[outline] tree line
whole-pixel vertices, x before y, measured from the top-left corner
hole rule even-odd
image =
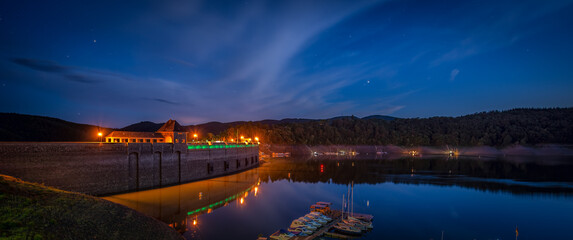
[[[363,119],[355,117],[344,117],[325,120],[313,120],[302,122],[274,124],[264,124],[260,122],[248,122],[230,127],[218,136],[227,140],[242,136],[249,137],[259,137],[263,143],[278,144],[329,145],[334,144],[367,145],[431,146],[442,146],[446,145],[463,146],[489,146],[502,147],[516,144],[525,145],[532,145],[548,143],[563,144],[573,144],[573,108],[545,108],[543,109],[516,109],[505,111],[496,111],[484,112],[458,117],[438,117],[385,120],[381,119]]]

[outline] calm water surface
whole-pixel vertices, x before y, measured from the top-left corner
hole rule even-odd
[[[331,201],[337,209],[341,208],[343,194],[347,194],[349,185],[354,182],[354,212],[374,214],[374,230],[366,234],[362,239],[441,239],[442,231],[445,239],[515,239],[516,224],[519,230],[519,239],[573,239],[573,159],[494,159],[474,158],[458,159],[438,158],[368,159],[291,159],[273,159],[259,168],[233,175],[160,189],[111,196],[104,198],[132,208],[163,221],[180,231],[188,239],[256,239],[260,234],[266,236],[281,228],[287,228],[291,221],[309,212],[309,206],[318,201]]]

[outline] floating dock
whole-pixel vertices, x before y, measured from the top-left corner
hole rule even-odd
[[[338,233],[334,233],[328,232],[330,228],[337,224],[337,223],[341,221],[342,213],[340,210],[330,210],[327,216],[333,219],[331,222],[322,227],[318,229],[312,234],[308,236],[296,236],[290,239],[293,240],[311,240],[324,235],[331,237],[347,239],[352,238],[360,238],[360,236],[351,236],[343,234]],[[351,216],[358,218],[363,219],[370,222],[372,221],[373,217],[372,215],[366,214],[355,213]]]
[[[318,229],[312,234],[308,236],[296,236],[290,239],[293,240],[311,240],[320,236],[321,236],[337,223],[341,221],[341,211],[335,210],[330,210],[332,211],[328,214],[325,215],[333,219],[331,222],[322,227]]]
[[[272,234],[268,239],[284,240],[311,240],[323,236],[346,239],[360,238],[364,232],[372,229],[371,223],[374,215],[355,213],[350,214],[352,217],[368,223],[368,226],[363,226],[356,228],[355,223],[349,223],[353,226],[349,226],[344,221],[342,224],[344,212],[340,210],[334,210],[329,207],[333,204],[329,202],[318,202],[310,207],[311,212],[319,212],[331,219],[331,222],[327,223],[314,231],[311,235],[305,236],[297,236],[292,233],[282,229]],[[342,229],[336,224],[340,224],[345,227]],[[259,240],[267,239],[263,237],[258,239]],[[351,235],[344,234],[344,232],[347,232]],[[296,224],[301,224],[300,220]]]

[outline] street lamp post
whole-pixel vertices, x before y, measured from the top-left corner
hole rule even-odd
[[[100,142],[104,141],[103,140],[103,136],[102,132],[98,132],[98,136],[100,137]]]

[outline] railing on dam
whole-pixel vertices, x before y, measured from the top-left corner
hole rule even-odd
[[[200,145],[194,144],[192,145],[188,145],[188,149],[224,149],[235,148],[254,147],[258,147],[258,144],[212,144],[214,145],[206,144],[202,144]]]

